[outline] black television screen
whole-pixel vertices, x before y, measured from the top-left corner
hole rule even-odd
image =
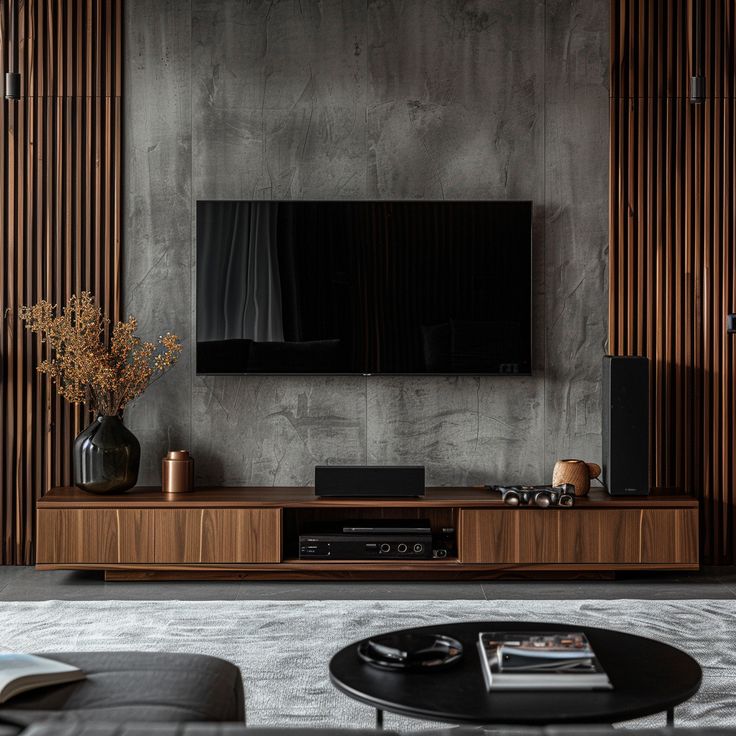
[[[197,372],[201,374],[527,374],[531,373],[532,202],[523,201],[466,202],[428,201],[198,201],[197,206],[197,247],[196,298]]]

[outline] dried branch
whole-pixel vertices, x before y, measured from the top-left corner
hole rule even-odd
[[[59,314],[55,306],[44,300],[30,307],[20,307],[19,317],[30,331],[41,335],[41,341],[49,346],[50,357],[40,363],[37,370],[48,375],[56,387],[59,394],[73,404],[88,403],[91,410],[99,414],[116,415],[129,403],[144,392],[151,383],[161,377],[177,360],[182,348],[177,336],[170,333],[160,336],[156,343],[143,341],[136,335],[137,321],[132,316],[126,321],[115,324],[108,344],[105,339],[110,321],[95,304],[92,295],[87,291],[71,297]]]

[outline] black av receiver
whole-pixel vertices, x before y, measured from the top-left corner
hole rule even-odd
[[[347,521],[331,527],[322,526],[307,530],[299,536],[299,559],[309,559],[357,560],[362,559],[432,559],[432,536],[430,524],[427,520],[382,520],[369,520]]]

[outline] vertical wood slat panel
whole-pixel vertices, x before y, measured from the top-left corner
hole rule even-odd
[[[88,417],[59,400],[34,369],[44,353],[39,339],[27,333],[17,319],[17,307],[45,298],[60,305],[73,293],[92,289],[99,304],[114,320],[121,315],[120,234],[122,48],[122,0],[58,0],[26,0],[20,4],[18,57],[23,97],[17,102],[0,101],[0,361],[0,482],[2,489],[0,517],[3,533],[0,561],[4,564],[32,563],[35,500],[52,486],[71,482],[71,444]],[[8,3],[0,3],[0,59],[5,70],[7,62]]]
[[[687,98],[693,59],[690,47],[694,4],[691,0],[611,0],[611,72],[609,341],[612,354],[647,354],[651,364],[651,430],[652,484],[659,486],[673,486],[699,493],[702,499],[702,561],[712,564],[736,562],[736,537],[733,526],[736,497],[736,350],[734,337],[725,333],[725,315],[736,311],[736,15],[733,0],[704,0],[706,103],[694,107]]]
[[[648,97],[667,98],[686,98],[689,93],[689,78],[693,60],[690,44],[694,5],[692,0],[611,0],[611,43],[610,96],[616,99]],[[704,5],[706,85],[707,95],[716,98],[736,96],[736,48],[734,44],[736,29],[736,8],[732,0],[702,0]]]

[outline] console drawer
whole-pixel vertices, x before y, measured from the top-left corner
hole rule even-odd
[[[620,566],[661,564],[698,565],[698,509],[577,509],[502,508],[498,509],[463,509],[460,514],[459,533],[459,558],[461,563],[542,565],[547,564],[570,565],[579,564]]]
[[[147,509],[127,509],[72,508],[68,509],[38,509],[37,564],[83,564],[87,565],[126,564],[277,563],[281,561],[281,510],[277,508],[262,509],[207,508]]]
[[[155,531],[155,554],[157,563],[277,563],[281,561],[281,509],[239,509],[193,508],[181,509],[156,510],[154,519]]]
[[[153,509],[92,509],[70,508],[65,509],[39,509],[37,513],[37,563],[42,564],[145,564],[154,558]]]

